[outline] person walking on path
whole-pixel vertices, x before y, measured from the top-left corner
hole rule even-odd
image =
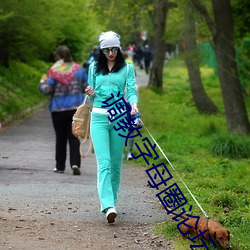
[[[89,86],[86,88],[86,92],[93,101],[93,107],[91,117],[90,131],[93,142],[97,163],[98,170],[97,177],[97,185],[101,206],[101,211],[106,214],[106,216],[108,223],[113,223],[117,215],[116,207],[115,207],[118,197],[118,190],[120,185],[122,158],[125,143],[125,139],[117,134],[119,133],[125,136],[127,132],[119,131],[119,132],[114,129],[116,122],[110,122],[108,118],[108,110],[102,107],[104,102],[113,95],[114,96],[112,100],[114,102],[124,96],[125,87],[127,93],[127,97],[131,106],[131,115],[138,113],[137,102],[137,97],[135,85],[135,71],[133,65],[125,62],[124,58],[121,52],[120,43],[120,36],[111,30],[100,34],[99,38],[100,46],[100,51],[98,59],[90,65],[88,76],[88,82]]]
[[[51,113],[52,121],[56,137],[56,150],[55,155],[56,165],[53,172],[60,173],[64,173],[66,166],[67,145],[67,141],[69,141],[70,161],[70,165],[73,171],[73,175],[80,175],[81,173],[80,169],[81,163],[81,159],[79,151],[80,141],[72,133],[72,118],[77,108],[84,101],[84,87],[86,87],[87,79],[87,74],[80,65],[73,61],[70,51],[67,46],[59,46],[55,52],[55,56],[56,62],[50,69],[48,73],[48,77],[43,77],[39,85],[39,89],[43,94],[52,96],[49,107]]]
[[[149,71],[151,63],[153,56],[152,57],[152,52],[148,45],[146,43],[143,54],[144,60],[144,65],[146,74],[149,74]]]

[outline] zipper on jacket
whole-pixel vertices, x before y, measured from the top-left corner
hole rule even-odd
[[[110,98],[112,93],[111,92],[110,80],[111,72],[109,72],[108,85],[109,90],[109,94]]]

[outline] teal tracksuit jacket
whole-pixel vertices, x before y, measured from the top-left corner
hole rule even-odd
[[[116,131],[114,127],[118,121],[111,122],[108,118],[109,114],[94,112],[95,108],[91,115],[90,132],[94,147],[97,163],[97,187],[101,205],[101,211],[105,212],[106,209],[110,207],[115,207],[118,196],[118,191],[120,184],[122,158],[125,140],[124,138],[118,135],[118,133],[126,135],[126,132],[120,130]],[[97,74],[95,72],[95,62],[90,65],[88,75],[88,84],[95,89],[95,97],[91,98],[93,101],[93,107],[96,108],[103,108],[103,102],[110,98],[112,93],[114,97],[111,102],[113,102],[124,96],[125,91],[130,104],[138,102],[135,81],[135,72],[133,64],[128,63],[117,72],[111,72],[107,75]],[[118,92],[120,93],[118,97]]]

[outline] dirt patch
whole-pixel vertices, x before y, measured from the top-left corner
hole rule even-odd
[[[66,221],[62,220],[58,221],[45,219],[41,220],[33,220],[21,219],[9,217],[10,218],[1,218],[0,223],[2,230],[0,238],[1,240],[1,249],[49,249],[57,250],[68,249],[134,249],[171,249],[171,242],[163,241],[160,237],[153,234],[153,225],[149,224],[133,223],[120,222],[112,225],[109,225],[103,222],[85,222],[81,221],[75,222]]]

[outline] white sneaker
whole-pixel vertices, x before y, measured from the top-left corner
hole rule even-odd
[[[108,223],[114,223],[115,221],[116,215],[117,217],[117,213],[116,209],[111,207],[112,208],[108,208],[106,212],[106,216]]]
[[[132,160],[133,158],[131,153],[129,152],[127,155],[127,160]]]
[[[61,170],[57,170],[57,168],[55,168],[52,170],[56,173],[63,173],[65,172]]]
[[[73,173],[73,175],[81,175],[81,173],[80,169],[77,165],[73,165],[72,167]]]

